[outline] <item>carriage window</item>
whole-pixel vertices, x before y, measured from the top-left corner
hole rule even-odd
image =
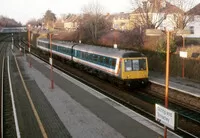
[[[57,50],[57,45],[52,44],[52,50]]]
[[[126,60],[124,61],[125,63],[125,71],[132,71],[132,62],[131,61],[133,60]]]
[[[98,61],[98,56],[97,55],[93,55],[93,59],[95,63],[96,62]]]
[[[103,56],[100,56],[99,59],[99,61],[102,65],[103,61]]]
[[[116,59],[112,59],[111,63],[113,70],[115,67],[116,63]]]
[[[88,60],[89,56],[88,58],[88,53],[85,53],[85,59]]]
[[[93,55],[89,53],[88,54],[88,61],[92,61],[92,59]]]
[[[133,71],[138,71],[139,69],[139,60],[132,60],[132,67]]]
[[[125,71],[133,71],[146,70],[146,60],[144,59],[128,59],[124,61],[125,63]]]
[[[109,66],[109,58],[107,57],[106,56],[104,62],[106,66]]]
[[[140,70],[146,70],[146,60],[145,59],[141,59],[140,58],[139,63]]]
[[[76,57],[80,58],[80,51],[77,50],[77,56]]]
[[[82,59],[85,59],[85,52],[82,52]]]
[[[79,51],[79,57],[82,58],[82,51]]]

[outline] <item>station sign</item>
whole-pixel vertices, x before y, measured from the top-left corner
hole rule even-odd
[[[183,51],[180,51],[179,53],[180,57],[185,58],[187,58],[187,52]]]
[[[176,116],[175,112],[160,105],[156,104],[155,107],[155,117],[156,121],[157,121],[166,126],[169,128],[170,128],[174,130],[176,126]]]

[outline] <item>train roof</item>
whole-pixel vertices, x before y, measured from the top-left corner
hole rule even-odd
[[[65,41],[53,40],[52,43],[59,44],[63,45],[61,46],[71,47],[74,45],[72,44],[76,44],[75,43],[67,41]],[[45,38],[38,38],[38,40],[43,41],[49,43],[49,39]]]
[[[131,57],[143,57],[145,56],[141,53],[137,51],[127,50],[118,49],[116,48],[106,47],[91,45],[81,44],[77,43],[74,47],[74,49],[88,52],[92,53],[96,53],[96,54],[108,56],[115,57],[124,57],[122,58]],[[58,43],[64,45],[66,45],[68,48],[70,44],[72,46],[76,43],[71,43],[64,41],[60,41],[54,40],[51,42],[56,43]],[[47,39],[40,38],[40,40],[47,41]]]
[[[137,51],[125,50],[114,48],[108,47],[104,47],[100,46],[90,45],[79,44],[75,46],[74,49],[85,51],[98,54],[103,55],[111,56],[116,57],[124,57],[122,58],[131,57],[143,57],[144,55]]]

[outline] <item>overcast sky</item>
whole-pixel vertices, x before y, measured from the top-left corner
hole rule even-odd
[[[0,0],[0,15],[3,15],[21,22],[24,24],[25,23],[29,20],[33,18],[37,19],[43,17],[44,13],[49,9],[50,10],[58,16],[59,16],[64,13],[66,14],[69,13],[81,13],[82,7],[95,0]],[[128,12],[132,9],[131,5],[130,0],[98,0],[98,2],[105,8],[104,12],[107,13],[107,12],[111,13]],[[195,0],[195,3],[200,3],[200,0]]]

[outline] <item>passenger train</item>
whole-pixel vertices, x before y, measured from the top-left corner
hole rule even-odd
[[[148,64],[147,57],[146,57],[141,53],[136,51],[126,50],[122,50],[114,48],[97,46],[78,43],[65,42],[59,41],[53,41],[51,45],[52,51],[52,53],[56,55],[74,62],[90,71],[94,72],[100,76],[103,76],[109,79],[120,84],[124,84],[130,86],[132,86],[139,83],[139,84],[146,85],[148,81]],[[39,38],[37,40],[37,47],[45,51],[50,52],[50,48],[49,39]]]

